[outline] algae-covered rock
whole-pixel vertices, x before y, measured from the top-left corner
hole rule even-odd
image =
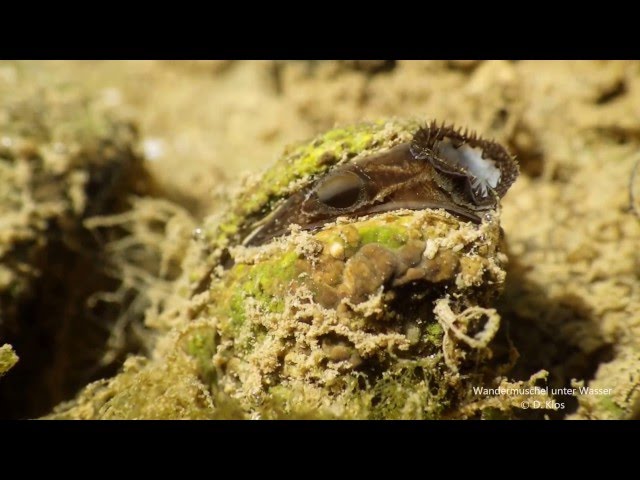
[[[60,407],[53,418],[437,418],[478,416],[489,411],[509,417],[515,404],[485,397],[472,388],[505,386],[504,374],[513,358],[504,342],[495,342],[501,319],[491,307],[505,280],[499,200],[517,176],[517,164],[502,146],[468,133],[430,123],[395,120],[335,129],[289,149],[265,174],[248,179],[223,214],[211,217],[197,230],[183,264],[184,275],[176,281],[174,294],[182,299],[183,308],[165,312],[165,324],[173,327],[160,341],[152,358],[131,365],[113,379],[89,386],[74,402]]]

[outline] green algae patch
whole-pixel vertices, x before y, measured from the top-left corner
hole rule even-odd
[[[444,331],[439,323],[431,323],[426,327],[425,332],[426,337],[429,343],[431,343],[436,346],[440,347],[442,344],[442,342]]]
[[[605,395],[600,398],[599,402],[602,409],[606,411],[613,418],[620,419],[625,417],[627,413],[624,408],[623,408],[616,403],[611,396]]]
[[[134,357],[127,360],[121,373],[109,381],[97,382],[91,385],[71,404],[64,404],[48,418],[65,419],[69,418],[90,419],[94,418],[111,419],[208,419],[216,418],[210,394],[197,377],[192,362],[183,354],[172,354],[163,359],[162,363],[154,364],[140,357]]]
[[[234,266],[230,275],[239,285],[232,296],[229,305],[232,326],[237,327],[244,323],[245,316],[244,303],[246,298],[254,298],[269,312],[282,312],[284,307],[283,294],[287,283],[294,278],[297,272],[296,263],[299,255],[295,252],[288,252],[281,257],[252,266],[241,264]]]
[[[373,419],[439,419],[449,406],[451,395],[446,386],[448,381],[445,374],[438,367],[438,363],[442,359],[437,355],[434,357],[405,362],[399,365],[397,371],[391,371],[385,372],[372,388],[373,395],[369,409],[368,418]]]
[[[267,333],[265,328],[257,322],[247,322],[247,318],[251,315],[281,314],[285,308],[286,291],[290,282],[300,273],[297,266],[298,256],[296,252],[291,251],[264,262],[253,265],[239,263],[232,267],[228,277],[224,283],[214,285],[210,295],[218,301],[210,309],[211,315],[220,318],[220,329],[237,339],[237,346],[244,352],[252,351],[257,342],[263,341]]]
[[[372,125],[358,125],[351,127],[334,129],[311,142],[296,148],[291,152],[287,154],[285,159],[266,172],[262,182],[263,188],[249,195],[242,207],[243,214],[255,212],[268,202],[272,198],[282,196],[293,181],[313,175],[322,173],[347,155],[356,155],[370,146],[373,139]]]
[[[183,339],[184,349],[186,353],[195,359],[197,363],[196,371],[200,374],[201,381],[206,385],[210,385],[214,383],[216,379],[216,372],[212,362],[216,349],[216,334],[215,329],[208,327],[202,327],[187,333],[185,338]]]
[[[378,226],[370,225],[366,225],[358,229],[362,245],[373,243],[377,243],[386,247],[393,249],[398,248],[406,244],[407,238],[406,229],[401,227],[390,225],[382,225]]]
[[[258,299],[268,300],[282,291],[282,285],[294,278],[296,271],[295,265],[299,255],[295,252],[288,252],[281,257],[255,265],[250,269],[246,280],[241,287],[241,291],[248,295],[255,295]],[[272,311],[282,311],[281,308],[276,308]]]
[[[6,344],[1,346],[0,347],[0,377],[1,377],[15,366],[19,359],[19,358],[13,349],[11,345]]]

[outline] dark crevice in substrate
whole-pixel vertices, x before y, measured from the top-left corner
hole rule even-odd
[[[104,365],[101,360],[108,348],[107,344],[114,319],[118,316],[121,306],[100,304],[99,310],[90,311],[85,300],[94,292],[116,290],[118,282],[104,274],[104,266],[97,257],[81,257],[57,241],[53,243],[42,265],[43,275],[35,288],[33,298],[19,308],[19,333],[4,339],[12,345],[21,357],[16,367],[0,382],[0,418],[33,418],[47,414],[57,404],[74,396],[80,388],[89,382],[115,374],[124,360],[127,351],[119,352],[115,359]],[[136,351],[141,345],[128,345],[127,350]]]
[[[525,380],[543,368],[549,372],[547,383],[548,388],[572,388],[571,379],[588,381],[593,379],[599,365],[612,359],[613,346],[606,341],[597,319],[589,307],[579,297],[569,294],[552,297],[548,296],[541,286],[527,277],[526,268],[517,258],[510,257],[504,294],[500,298],[496,305],[509,338],[519,353],[519,357],[509,376],[516,380]],[[552,419],[560,419],[576,411],[578,404],[577,399],[570,395],[554,395],[557,401],[565,404],[565,408],[557,411],[549,410],[528,411],[524,414],[540,418],[546,414]],[[591,347],[587,351],[585,344]]]
[[[598,105],[602,105],[613,101],[625,95],[628,91],[627,83],[624,80],[620,80],[609,88],[602,92],[598,98],[596,98],[595,103]]]
[[[18,305],[12,305],[13,316],[8,324],[0,324],[0,335],[2,342],[12,344],[20,358],[19,363],[0,380],[0,419],[36,418],[47,414],[60,402],[71,399],[89,382],[115,374],[128,354],[141,352],[143,346],[131,328],[124,330],[125,337],[115,350],[109,343],[113,326],[133,297],[125,295],[118,303],[99,302],[90,308],[87,301],[96,292],[116,292],[120,281],[109,276],[109,261],[103,247],[83,225],[83,219],[92,215],[114,213],[127,208],[125,197],[132,193],[141,193],[151,186],[151,181],[143,170],[139,159],[130,151],[122,151],[112,156],[98,152],[86,162],[90,180],[85,191],[87,198],[87,208],[81,217],[65,215],[52,221],[42,234],[47,244],[29,264],[40,274],[31,281],[29,294],[23,297]],[[108,351],[112,356],[105,362],[104,357]],[[49,179],[50,185],[55,188],[55,179]],[[119,234],[115,229],[112,233],[114,238]]]

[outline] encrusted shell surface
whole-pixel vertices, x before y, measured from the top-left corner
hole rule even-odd
[[[217,387],[239,401],[249,413],[260,412],[264,405],[277,400],[281,409],[296,416],[310,414],[388,418],[402,395],[422,397],[410,415],[419,418],[437,416],[444,410],[445,403],[457,402],[459,397],[457,371],[467,371],[471,365],[466,358],[452,358],[450,366],[446,366],[443,349],[443,326],[434,313],[435,302],[444,301],[457,313],[476,307],[489,306],[504,280],[503,255],[499,254],[500,228],[495,216],[479,225],[460,221],[446,212],[425,210],[391,212],[362,219],[339,221],[314,234],[298,231],[265,247],[237,247],[233,253],[236,263],[219,280],[212,283],[206,315],[218,319],[216,332],[220,342],[213,360],[219,373]],[[472,335],[486,327],[482,319],[478,325],[460,325]],[[487,354],[478,349],[471,357],[474,363]],[[439,391],[434,398],[429,388]]]
[[[438,302],[444,302],[453,316],[479,308],[472,321],[452,327],[470,338],[481,335],[494,317],[489,308],[504,280],[504,255],[500,253],[499,211],[489,209],[478,223],[463,220],[441,209],[396,210],[359,217],[340,217],[310,232],[293,226],[287,234],[258,246],[242,246],[242,237],[285,197],[313,181],[334,165],[358,160],[411,140],[421,124],[413,121],[394,121],[333,130],[289,152],[262,177],[270,182],[250,185],[237,198],[231,209],[209,232],[203,243],[219,247],[209,258],[225,259],[204,271],[213,272],[195,294],[199,301],[192,317],[200,319],[215,319],[214,390],[235,399],[249,416],[264,416],[275,410],[285,415],[382,418],[401,417],[437,417],[457,407],[468,392],[460,377],[482,377],[482,361],[492,356],[486,344],[474,349],[449,332],[449,325],[433,312]],[[400,413],[396,407],[414,397],[411,409]],[[274,172],[280,172],[287,182],[274,180]]]

